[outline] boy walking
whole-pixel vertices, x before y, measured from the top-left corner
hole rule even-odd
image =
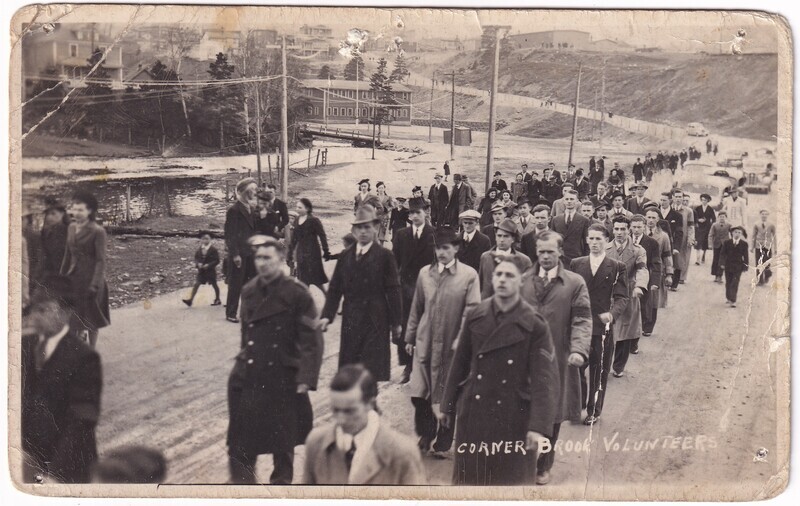
[[[216,273],[216,267],[220,261],[218,250],[212,245],[210,233],[204,231],[200,233],[200,240],[201,244],[195,254],[195,265],[197,269],[197,276],[190,297],[182,300],[187,306],[191,307],[195,296],[200,286],[204,284],[211,284],[215,292],[215,298],[211,306],[221,305],[219,288],[217,284]]]
[[[736,307],[736,302],[740,278],[742,273],[748,271],[749,255],[749,250],[747,242],[742,238],[747,236],[743,226],[736,226],[731,228],[732,239],[726,240],[721,249],[721,255],[719,268],[725,274],[726,296],[726,303],[731,307]]]

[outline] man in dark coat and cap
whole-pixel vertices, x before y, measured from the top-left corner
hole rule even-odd
[[[413,362],[411,356],[405,352],[405,336],[407,324],[416,286],[418,275],[421,269],[434,261],[434,228],[427,221],[427,205],[423,198],[417,197],[409,200],[409,217],[412,224],[396,232],[392,240],[392,250],[398,266],[403,302],[403,330],[400,337],[402,340],[396,342],[399,362],[404,368],[400,383],[405,383],[409,381]]]
[[[440,220],[445,221],[447,211],[447,207],[449,203],[449,195],[447,187],[442,181],[442,174],[437,174],[434,176],[435,184],[431,185],[428,196],[431,208],[430,214],[431,222],[434,227],[438,226]]]
[[[457,427],[453,483],[457,485],[518,485],[531,484],[535,481],[538,452],[552,449],[539,447],[552,432],[560,386],[556,353],[548,326],[543,317],[520,296],[522,275],[531,263],[523,263],[521,255],[504,257],[494,268],[492,279],[494,295],[481,303],[466,315],[442,396],[440,421],[448,428],[457,420]]]
[[[339,363],[339,367],[353,363],[362,363],[373,375],[377,381],[388,381],[390,377],[390,332],[395,341],[399,341],[402,330],[402,296],[396,260],[391,252],[376,243],[378,218],[371,206],[365,206],[357,211],[352,226],[352,232],[358,242],[341,253],[330,282],[325,304],[319,326],[324,332],[335,318],[342,298],[343,302]]]
[[[242,287],[255,276],[255,268],[253,264],[252,253],[248,240],[256,233],[257,219],[255,206],[257,186],[256,180],[252,178],[243,178],[236,186],[237,201],[227,210],[224,228],[225,242],[228,260],[227,266],[228,270],[227,277],[228,289],[226,307],[226,319],[231,322],[238,323],[237,315]]]
[[[317,309],[306,285],[283,273],[287,246],[272,237],[256,235],[250,240],[258,276],[245,286],[242,293],[242,319],[241,347],[228,383],[229,423],[227,439],[231,480],[235,484],[256,484],[255,468],[258,455],[269,453],[273,455],[274,469],[270,478],[270,484],[292,484],[294,447],[303,444],[312,427],[313,417],[308,391],[316,389],[323,353],[323,340],[317,324]]]
[[[483,253],[491,249],[492,246],[490,238],[477,229],[480,217],[480,213],[474,210],[467,210],[459,215],[462,231],[461,237],[462,243],[458,251],[458,260],[478,271],[480,264],[480,258]]]

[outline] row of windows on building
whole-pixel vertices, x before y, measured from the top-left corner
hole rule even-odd
[[[347,107],[328,107],[327,112],[329,117],[343,116],[344,117],[354,117],[354,115],[358,110],[357,108]],[[389,113],[393,116],[400,118],[407,118],[409,115],[409,110],[406,108],[398,108],[396,109],[390,109]],[[308,114],[312,114],[316,116],[320,116],[320,107],[316,106],[309,106],[307,110]],[[368,108],[360,108],[360,112],[359,117],[369,118],[369,112]]]
[[[330,96],[353,99],[357,98],[358,91],[354,90],[332,90],[328,92]],[[410,93],[406,92],[396,92],[396,91],[391,94],[396,98],[403,100],[410,100]],[[376,98],[376,95],[371,91],[361,91],[361,99],[371,99]],[[309,96],[321,96],[323,93],[315,93],[318,91],[323,91],[313,88],[306,88],[305,93]]]

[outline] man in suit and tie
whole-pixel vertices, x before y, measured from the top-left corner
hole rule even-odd
[[[34,333],[22,336],[21,381],[21,442],[26,458],[23,470],[23,478],[26,483],[89,483],[90,469],[97,457],[95,430],[99,418],[102,383],[101,361],[96,351],[83,341],[69,325],[76,301],[72,283],[67,277],[49,276],[42,281],[42,289],[35,292],[24,326],[34,329]]]
[[[550,220],[549,215],[550,210],[548,206],[543,204],[539,204],[533,209],[532,218],[534,225],[534,230],[527,233],[520,238],[520,251],[531,259],[536,258],[536,244],[538,236],[546,231],[550,230],[549,225]]]
[[[580,202],[590,197],[589,196],[591,191],[591,185],[588,179],[584,175],[584,170],[580,167],[575,173],[575,179],[573,180],[574,188],[578,193],[578,198]]]
[[[507,215],[504,205],[499,201],[493,204],[491,208],[491,215],[493,223],[482,228],[481,232],[489,238],[492,248],[496,245],[495,233],[500,223],[506,219]]]
[[[396,431],[382,419],[376,410],[378,387],[374,377],[361,364],[350,364],[339,369],[331,383],[331,410],[333,414],[333,423],[316,428],[309,435],[306,441],[306,452],[303,483],[311,485],[425,485],[427,480],[419,449],[413,439]]]
[[[512,220],[517,224],[518,232],[518,237],[521,237],[535,229],[535,226],[530,212],[533,206],[529,200],[523,197],[518,203],[518,210],[519,214]]]
[[[568,266],[572,259],[582,256],[585,256],[588,252],[588,245],[586,241],[590,221],[577,211],[578,195],[576,191],[572,190],[565,190],[563,199],[565,207],[564,213],[559,215],[552,219],[552,229],[563,236],[563,263]]]
[[[641,300],[641,309],[642,335],[647,335],[644,325],[648,319],[645,315],[650,315],[655,307],[653,303],[657,300],[657,295],[661,285],[664,270],[662,261],[661,250],[661,246],[659,242],[645,233],[647,226],[645,217],[638,214],[632,217],[630,225],[631,240],[635,244],[640,246],[644,249],[647,256],[647,260],[646,264],[649,275],[649,279],[647,283],[647,288]],[[639,337],[632,341],[630,353],[634,354],[638,354]]]
[[[625,217],[629,219],[633,215],[629,211],[625,209],[624,205],[625,201],[625,196],[619,192],[615,192],[611,198],[611,208],[608,213],[609,220],[613,221],[617,216],[621,216]]]
[[[583,423],[590,426],[597,421],[602,412],[607,385],[608,376],[613,360],[614,345],[612,325],[622,314],[628,303],[627,277],[624,264],[607,256],[608,231],[602,225],[594,224],[589,227],[587,239],[590,255],[574,259],[570,265],[570,270],[582,276],[587,284],[590,298],[593,324],[591,345],[588,364],[582,365],[582,398],[587,400],[587,415]],[[588,386],[585,374],[587,367],[589,371]]]
[[[721,256],[719,268],[725,274],[726,304],[733,308],[736,307],[737,296],[741,274],[748,271],[749,258],[748,243],[742,238],[746,238],[746,232],[742,226],[735,226],[730,229],[732,238],[725,241],[721,249]]]
[[[434,228],[426,223],[426,204],[423,198],[412,198],[409,202],[409,218],[412,224],[405,228],[397,231],[392,240],[392,248],[398,267],[402,292],[403,308],[403,330],[399,339],[396,343],[397,347],[399,364],[405,366],[400,383],[408,383],[413,363],[412,357],[405,352],[405,334],[418,276],[420,270],[434,261]]]
[[[669,236],[658,224],[661,220],[656,203],[651,203],[645,211],[646,228],[644,234],[649,239],[653,239],[659,247],[656,251],[661,260],[661,277],[654,280],[651,271],[650,289],[646,295],[642,308],[642,335],[646,337],[651,335],[657,320],[658,311],[659,307],[666,307],[667,287],[671,286],[673,271],[673,261],[672,248]],[[651,262],[651,253],[646,247],[649,265]],[[653,286],[659,286],[655,290]]]
[[[428,199],[431,207],[430,216],[431,223],[434,227],[439,226],[439,220],[446,222],[445,219],[449,202],[449,196],[447,186],[442,183],[442,174],[437,174],[434,176],[435,184],[431,185],[429,192]]]
[[[450,196],[448,207],[448,218],[447,222],[454,228],[458,228],[458,216],[463,212],[470,208],[469,203],[471,200],[471,195],[472,189],[462,181],[462,176],[459,174],[453,174],[454,184]]]
[[[637,183],[630,187],[630,189],[635,192],[635,195],[629,198],[626,204],[627,210],[634,215],[643,215],[645,204],[651,200],[643,195],[648,188],[647,184],[641,183]]]
[[[564,213],[565,205],[564,199],[564,195],[569,191],[575,190],[573,184],[569,182],[565,182],[561,188],[561,197],[555,200],[552,205],[551,212],[551,217],[555,217],[560,215]]]
[[[477,272],[479,269],[481,255],[492,248],[491,240],[477,229],[480,217],[480,213],[474,210],[467,210],[459,216],[463,233],[462,236],[462,244],[458,251],[457,256],[459,261],[473,268]]]
[[[479,270],[479,274],[481,282],[481,293],[482,299],[490,298],[493,294],[492,276],[495,266],[508,257],[521,257],[520,264],[524,266],[523,272],[532,265],[531,258],[516,250],[513,245],[517,242],[517,229],[516,225],[512,220],[507,218],[498,227],[496,234],[496,246],[482,255],[480,261]]]
[[[227,210],[224,231],[228,262],[228,274],[226,278],[228,286],[226,306],[226,319],[231,322],[238,323],[237,315],[242,287],[256,275],[252,252],[248,239],[256,234],[255,198],[258,185],[254,178],[244,178],[236,185],[237,201]]]

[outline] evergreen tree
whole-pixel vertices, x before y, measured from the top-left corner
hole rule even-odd
[[[364,61],[359,51],[354,51],[352,57],[345,67],[344,70],[344,79],[355,81],[363,81],[366,74]]]
[[[213,137],[217,138],[220,149],[225,146],[226,131],[234,129],[231,126],[232,120],[236,115],[240,101],[237,97],[237,87],[225,85],[207,87],[203,93],[205,114],[200,115],[202,126],[210,133],[216,133]],[[212,80],[224,81],[232,78],[235,69],[234,65],[229,63],[226,55],[220,52],[216,56],[216,60],[209,64],[208,73]],[[215,144],[210,138],[207,142]]]
[[[378,63],[378,67],[372,75],[370,79],[370,88],[379,105],[373,106],[374,110],[373,120],[378,126],[378,130],[380,133],[380,126],[391,121],[390,110],[395,103],[392,92],[391,80],[387,74],[387,62],[385,58],[381,58]]]
[[[328,79],[335,80],[336,78],[335,74],[328,65],[323,65],[318,74],[318,78],[321,79]]]
[[[397,56],[394,63],[394,67],[391,73],[390,77],[390,81],[394,82],[398,82],[402,83],[410,75],[404,53],[400,52]]]

